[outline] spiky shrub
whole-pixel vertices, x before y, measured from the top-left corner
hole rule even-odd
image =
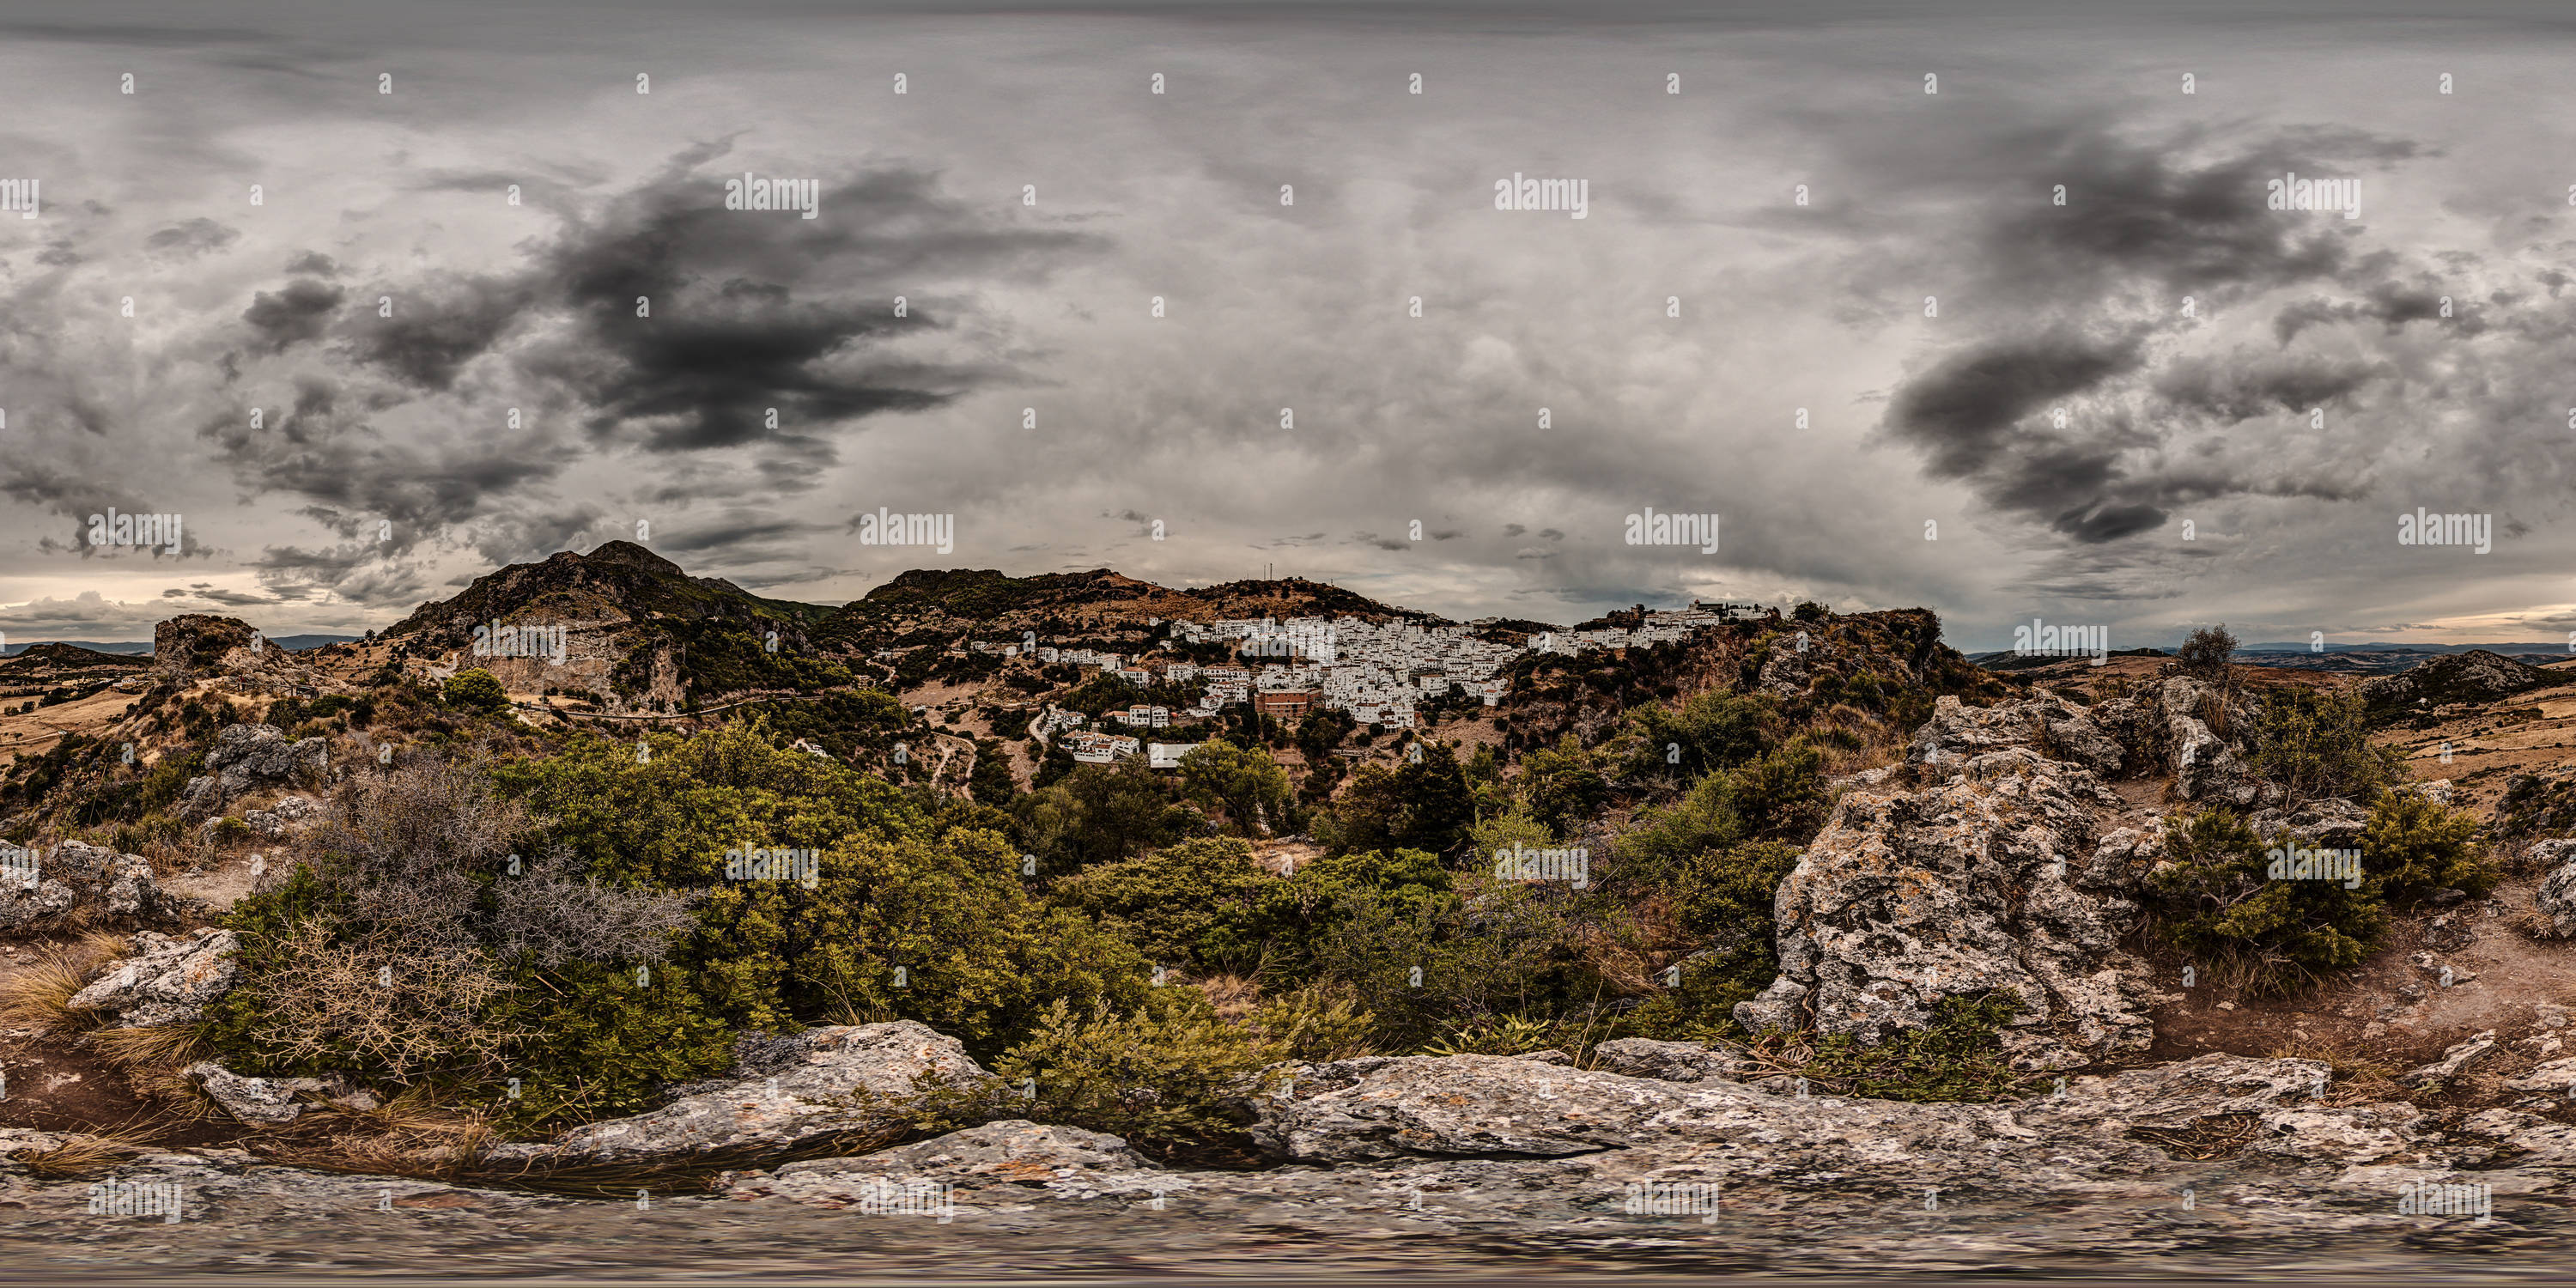
[[[1121,1135],[1139,1147],[1168,1156],[1195,1158],[1247,1153],[1240,1102],[1273,1089],[1288,1075],[1285,1047],[1254,1028],[1221,1022],[1196,989],[1163,989],[1144,1006],[1122,1014],[1102,1002],[1081,1010],[1060,999],[1052,1004],[1031,1033],[997,1060],[994,1071],[1007,1087],[1034,1082],[1035,1100],[1023,1107],[1029,1117]]]
[[[2162,941],[2208,965],[2212,978],[2257,994],[2279,993],[2314,980],[2324,972],[2354,967],[2366,957],[2388,925],[2383,882],[2365,841],[2361,880],[2354,889],[2337,880],[2272,880],[2267,848],[2241,817],[2212,808],[2167,829],[2166,846],[2169,862],[2146,880],[2147,901]],[[2284,850],[2309,843],[2284,836],[2272,847]]]
[[[2395,905],[2407,907],[2446,887],[2483,895],[2496,885],[2501,875],[2488,859],[2478,818],[2467,811],[2454,810],[2411,790],[2383,792],[2374,803],[2362,842],[2363,863],[2374,873],[2386,898]]]
[[[2247,732],[2250,765],[2257,773],[2281,785],[2294,802],[2330,796],[2365,802],[2405,779],[2402,756],[2393,748],[2371,743],[2366,706],[2357,689],[2349,686],[2322,691],[2285,687],[2267,693]]]
[[[1934,1004],[1931,1022],[1923,1028],[1901,1031],[1872,1046],[1845,1034],[1817,1039],[1805,1034],[1787,1040],[1789,1050],[1804,1057],[1797,1070],[1818,1090],[1869,1098],[1929,1102],[1982,1102],[2005,1096],[2020,1080],[2002,1051],[2001,1028],[2021,1007],[2017,993],[2006,989],[1983,997],[1947,997]]]
[[[457,709],[477,713],[495,713],[508,708],[510,704],[508,694],[498,679],[482,668],[472,668],[459,673],[446,681],[441,695],[448,705]]]

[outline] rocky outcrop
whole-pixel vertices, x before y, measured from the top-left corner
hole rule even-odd
[[[315,695],[334,685],[317,669],[263,637],[243,621],[214,615],[186,614],[156,624],[153,672],[158,679],[184,684],[211,680],[224,689],[248,694]]]
[[[495,1159],[550,1164],[621,1161],[668,1161],[710,1152],[778,1152],[821,1137],[882,1127],[886,1106],[913,1099],[920,1084],[964,1086],[988,1076],[957,1041],[910,1020],[819,1029],[783,1039],[753,1039],[737,1046],[738,1064],[725,1080],[687,1087],[676,1102],[645,1114],[581,1126],[551,1144],[512,1144],[492,1151]]]
[[[0,886],[0,933],[33,933],[56,927],[76,912],[127,922],[167,922],[187,917],[195,905],[160,888],[147,859],[79,841],[65,841],[48,851],[35,851],[36,880],[32,886],[19,881]]]
[[[99,1013],[130,1027],[149,1027],[192,1022],[202,1017],[203,1009],[228,993],[236,980],[238,937],[233,931],[208,928],[178,938],[147,931],[132,937],[132,954],[75,994],[66,1005],[70,1010]]]
[[[2043,1188],[2153,1172],[2174,1161],[2158,1140],[2188,1150],[2187,1140],[2223,1124],[2242,1150],[2295,1164],[2348,1168],[2407,1156],[2422,1144],[2421,1111],[2403,1103],[2333,1104],[2327,1067],[2318,1062],[2207,1055],[2193,1060],[2096,1077],[2070,1077],[2048,1095],[1999,1104],[1919,1104],[1830,1096],[1780,1096],[1722,1081],[1690,1085],[1492,1057],[1371,1057],[1297,1069],[1285,1096],[1259,1101],[1255,1136],[1285,1159],[1341,1164],[1430,1156],[1563,1158],[1620,1152],[1623,1169],[1681,1169],[1738,1183],[1832,1176],[1839,1182],[1924,1187],[1971,1180],[1982,1186]]]
[[[2004,1037],[2015,1064],[2031,1068],[2067,1067],[2146,1046],[2151,1039],[2144,967],[2118,948],[2140,915],[2131,895],[2161,849],[2159,831],[2108,825],[2123,803],[2086,770],[2017,747],[1983,754],[1955,766],[1873,771],[1859,776],[1775,896],[1781,978],[1759,998],[1736,1009],[1737,1022],[1756,1029],[1812,1026],[1874,1044],[1898,1030],[1926,1026],[1942,999],[2019,998]]]
[[[291,740],[276,726],[238,724],[224,727],[204,762],[206,773],[190,779],[182,789],[182,801],[191,809],[212,810],[238,795],[257,787],[296,782],[320,782],[328,767],[328,739],[319,737]]]
[[[256,833],[267,839],[282,839],[298,826],[318,818],[322,812],[321,807],[306,797],[290,795],[282,798],[265,810],[246,810],[241,817],[244,823]]]
[[[1099,1193],[1155,1188],[1155,1180],[1168,1175],[1130,1149],[1121,1137],[1064,1126],[1042,1125],[1025,1120],[1003,1120],[863,1156],[797,1161],[770,1171],[728,1173],[720,1179],[729,1197],[741,1200],[775,1197],[827,1207],[857,1207],[898,1187],[924,1181],[950,1185],[1075,1187]]]
[[[2482,702],[2564,682],[2564,676],[2481,648],[2435,657],[2397,675],[2372,677],[2361,681],[2360,692],[2372,705],[2435,706],[2455,702]]]
[[[187,1069],[184,1076],[235,1120],[250,1126],[277,1126],[295,1121],[308,1106],[297,1097],[310,1097],[351,1109],[375,1108],[377,1101],[372,1093],[354,1087],[343,1074],[325,1078],[303,1077],[268,1078],[239,1075],[212,1061],[200,1061]]]
[[[1683,1083],[1730,1079],[1759,1070],[1759,1066],[1745,1056],[1741,1048],[1721,1043],[1713,1046],[1638,1038],[1623,1038],[1600,1043],[1594,1049],[1594,1066],[1606,1072]]]
[[[2035,699],[1972,708],[1950,694],[1937,698],[1932,718],[1916,731],[1909,748],[1909,762],[1963,761],[1985,753],[2027,747],[2041,754],[2078,763],[2107,777],[2119,774],[2129,755],[2116,739],[2088,718],[2084,709],[2043,689]]]
[[[2260,810],[2248,818],[2249,827],[2267,844],[2295,840],[2319,848],[2357,848],[2370,819],[2369,810],[2343,798],[2322,798],[2302,803],[2293,809],[2275,808]]]

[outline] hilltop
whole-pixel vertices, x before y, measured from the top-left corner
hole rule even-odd
[[[908,570],[836,612],[822,628],[822,635],[854,642],[874,642],[945,624],[969,622],[996,632],[1112,630],[1150,627],[1156,621],[1313,616],[1350,617],[1373,622],[1406,621],[1429,625],[1448,624],[1438,615],[1388,606],[1337,586],[1295,578],[1230,582],[1197,589],[1172,589],[1104,569],[1016,578],[994,570]]]

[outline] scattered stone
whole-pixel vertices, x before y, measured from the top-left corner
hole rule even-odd
[[[46,931],[76,913],[85,912],[115,920],[168,922],[185,919],[195,910],[192,902],[166,893],[159,886],[147,859],[72,839],[39,854],[37,884],[0,886],[0,931]]]
[[[150,1027],[192,1022],[201,1018],[204,1008],[224,996],[234,985],[238,969],[234,957],[240,943],[234,931],[206,928],[178,938],[148,931],[137,933],[130,942],[133,955],[111,966],[108,971],[79,991],[66,1004],[70,1010],[106,1013],[128,1027]]]
[[[2543,1063],[2523,1075],[2505,1080],[2504,1086],[2515,1091],[2564,1091],[2576,1086],[2576,1056]]]
[[[281,1078],[251,1077],[232,1073],[214,1061],[200,1061],[187,1069],[184,1075],[229,1115],[247,1125],[280,1125],[294,1121],[305,1108],[293,1098],[300,1093],[345,1094],[345,1083],[309,1077]]]
[[[821,1028],[786,1038],[761,1040],[757,1059],[736,1065],[735,1080],[694,1092],[650,1113],[577,1127],[552,1144],[510,1144],[491,1151],[495,1159],[555,1163],[676,1160],[715,1150],[782,1151],[812,1139],[882,1125],[886,1108],[917,1095],[916,1079],[962,1087],[988,1076],[956,1041],[912,1020]]]
[[[327,769],[328,739],[317,736],[292,741],[276,726],[261,724],[236,724],[223,728],[217,736],[217,747],[206,755],[204,774],[191,778],[181,790],[181,799],[192,809],[213,811],[232,798],[261,785],[319,779]]]
[[[2492,1050],[2496,1044],[2496,1031],[2487,1030],[2449,1048],[2440,1060],[2417,1068],[2404,1075],[2406,1080],[2421,1082],[2441,1082],[2457,1076],[2468,1063]]]
[[[729,1198],[744,1200],[774,1197],[829,1207],[857,1206],[873,1188],[924,1180],[955,1185],[1074,1186],[1098,1190],[1104,1180],[1117,1190],[1135,1190],[1135,1174],[1160,1172],[1118,1136],[1024,1120],[1003,1120],[863,1156],[809,1160],[786,1164],[770,1172],[729,1172],[719,1179]]]
[[[1739,1070],[1757,1067],[1744,1058],[1742,1048],[1727,1044],[1714,1048],[1694,1043],[1659,1041],[1641,1038],[1624,1038],[1598,1044],[1594,1050],[1596,1067],[1607,1072],[1662,1081],[1686,1083],[1731,1079]]]

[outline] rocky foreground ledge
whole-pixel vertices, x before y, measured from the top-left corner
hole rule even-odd
[[[1628,1040],[1587,1071],[1555,1057],[1371,1057],[1297,1069],[1285,1095],[1259,1101],[1254,1135],[1278,1162],[1254,1172],[1158,1168],[1113,1135],[1020,1121],[998,1122],[865,1154],[729,1171],[715,1188],[606,1201],[260,1165],[238,1152],[141,1155],[86,1176],[46,1180],[22,1161],[67,1139],[20,1131],[0,1142],[13,1161],[0,1179],[9,1266],[316,1266],[418,1270],[430,1254],[459,1269],[569,1267],[626,1274],[715,1263],[778,1277],[853,1272],[958,1275],[1048,1270],[1350,1273],[1373,1269],[1944,1271],[2117,1261],[2122,1271],[2275,1272],[2435,1262],[2454,1278],[2507,1278],[2564,1265],[2576,1188],[2576,1129],[2513,1110],[2486,1110],[2445,1131],[2415,1105],[2348,1098],[2318,1062],[2221,1056],[2067,1080],[2062,1091],[1995,1104],[1925,1104],[1775,1093],[1726,1079],[1723,1059],[1694,1047]],[[945,1079],[978,1072],[949,1040],[911,1024],[836,1031],[762,1060],[772,1072],[687,1097],[682,1112],[589,1127],[546,1149],[632,1160],[800,1138],[822,1103],[908,1064]]]

